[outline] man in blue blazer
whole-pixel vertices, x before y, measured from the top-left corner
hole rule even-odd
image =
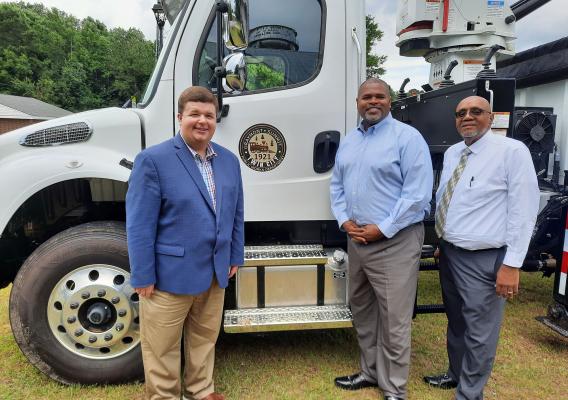
[[[143,151],[135,159],[126,199],[126,223],[131,272],[131,283],[140,297],[141,342],[146,384],[146,398],[150,400],[173,399],[179,400],[182,394],[189,399],[223,400],[223,396],[214,392],[213,376],[214,350],[221,323],[224,294],[229,279],[244,262],[243,192],[239,161],[231,152],[210,141],[216,129],[217,99],[209,90],[201,87],[190,87],[179,96],[177,116],[181,131],[173,138]],[[180,354],[182,331],[184,335],[185,362],[182,389]]]

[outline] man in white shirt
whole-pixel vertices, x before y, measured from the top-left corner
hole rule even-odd
[[[436,231],[441,240],[439,265],[443,298],[448,319],[447,340],[449,368],[445,375],[424,377],[425,382],[440,389],[457,387],[456,400],[483,400],[483,389],[491,373],[506,299],[512,299],[519,291],[519,271],[525,257],[538,212],[539,190],[535,171],[529,151],[522,142],[493,133],[490,128],[493,118],[488,101],[482,97],[472,96],[461,101],[456,108],[456,128],[464,140],[450,147],[445,153],[443,169],[437,194]]]

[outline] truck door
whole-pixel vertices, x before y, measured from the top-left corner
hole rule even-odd
[[[224,93],[224,103],[230,106],[228,114],[219,124],[213,140],[229,149],[240,158],[245,190],[245,220],[250,221],[285,221],[332,220],[329,204],[329,183],[335,150],[345,126],[345,18],[343,1],[319,0],[249,0],[250,44],[245,52],[247,64],[248,82],[243,93]],[[216,62],[217,44],[215,10],[211,2],[201,2],[190,18],[176,58],[175,87],[175,99],[189,85],[207,86],[215,91],[216,83],[213,73]],[[194,36],[199,30],[197,24],[201,26],[201,37]]]

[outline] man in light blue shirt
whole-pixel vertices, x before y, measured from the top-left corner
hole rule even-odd
[[[358,112],[362,118],[362,123],[342,140],[337,155],[330,188],[332,211],[340,226],[348,235],[349,271],[349,299],[361,353],[361,371],[353,375],[336,378],[335,383],[340,388],[354,390],[377,385],[383,392],[386,400],[405,399],[410,357],[410,329],[416,290],[419,263],[424,236],[423,220],[430,210],[433,182],[433,171],[428,147],[420,133],[415,129],[392,118],[390,113],[391,99],[388,85],[382,80],[371,77],[360,86],[357,101]]]

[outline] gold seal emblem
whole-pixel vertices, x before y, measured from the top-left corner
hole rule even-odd
[[[247,129],[243,134],[239,142],[239,154],[244,163],[250,168],[256,171],[265,172],[275,169],[284,159],[286,152],[286,145],[284,137],[281,132],[274,127],[266,124],[257,124]]]

